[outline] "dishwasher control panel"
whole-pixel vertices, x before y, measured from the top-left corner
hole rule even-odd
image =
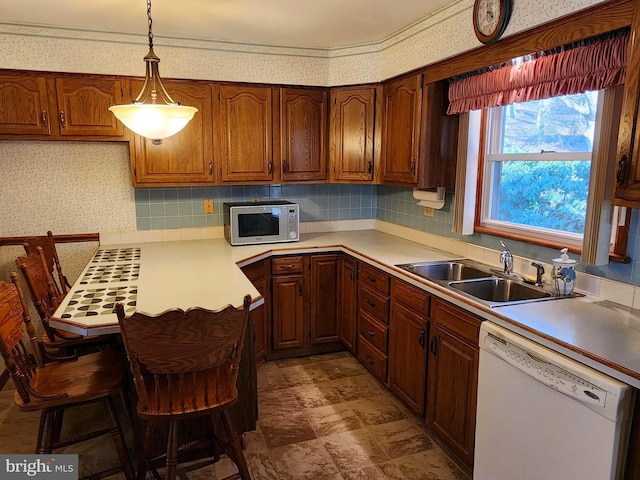
[[[532,351],[515,344],[504,338],[488,331],[484,337],[484,348],[516,368],[542,383],[560,392],[584,403],[601,407],[606,405],[607,392],[585,379],[551,362]]]

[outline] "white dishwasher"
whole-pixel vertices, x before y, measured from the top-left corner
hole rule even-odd
[[[480,350],[474,468],[473,480],[564,480],[572,478],[584,480],[622,479],[630,421],[632,402],[635,390],[631,387],[490,322],[484,321],[480,333]]]

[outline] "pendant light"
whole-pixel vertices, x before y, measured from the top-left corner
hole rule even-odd
[[[144,58],[146,65],[146,73],[144,83],[141,91],[132,103],[127,105],[115,105],[108,108],[127,128],[142,136],[150,139],[159,144],[161,139],[174,135],[184,128],[198,110],[194,107],[181,105],[173,100],[165,88],[159,75],[158,64],[160,60],[153,51],[153,40],[151,10],[151,0],[147,1],[149,52]],[[163,103],[156,103],[159,99]]]

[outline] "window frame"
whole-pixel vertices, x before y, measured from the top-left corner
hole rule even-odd
[[[496,176],[490,176],[490,163],[502,161],[509,154],[493,153],[500,150],[504,130],[502,122],[502,118],[505,114],[507,106],[502,106],[481,110],[481,129],[476,192],[476,209],[474,227],[474,231],[556,249],[565,247],[574,253],[582,253],[583,235],[538,227],[522,225],[491,219],[489,213],[491,206],[491,196],[493,191],[489,182],[496,181]],[[580,160],[581,152],[552,152],[544,151],[540,153],[516,154],[518,158],[509,158],[509,161],[535,161],[544,159],[544,161],[569,161]],[[581,159],[593,162],[593,149],[588,158]],[[602,95],[602,89],[597,95]]]

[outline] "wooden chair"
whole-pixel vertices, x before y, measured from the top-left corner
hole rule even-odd
[[[248,294],[244,299],[243,309],[235,309],[231,305],[218,313],[198,308],[189,309],[186,313],[179,309],[168,311],[158,316],[147,316],[138,312],[126,318],[122,304],[116,304],[116,310],[138,398],[137,413],[147,424],[137,475],[138,480],[143,480],[149,468],[158,475],[149,458],[156,424],[161,421],[169,421],[166,457],[166,480],[174,480],[177,468],[178,436],[178,421],[206,415],[214,426],[220,420],[224,429],[226,438],[216,438],[217,443],[235,463],[240,472],[226,478],[251,480],[242,451],[240,438],[235,430],[227,408],[234,404],[238,398],[236,384],[245,333],[248,326],[251,298]]]
[[[55,449],[111,433],[121,466],[94,474],[90,478],[101,478],[123,470],[127,479],[133,479],[134,472],[111,395],[119,393],[125,373],[125,364],[122,354],[110,350],[83,356],[71,361],[44,364],[33,326],[30,319],[16,273],[11,273],[12,284],[0,282],[0,346],[2,355],[16,388],[14,399],[21,411],[42,411],[35,452],[39,454],[49,454]],[[69,408],[93,402],[102,402],[108,422],[108,427],[60,441],[60,435],[64,411]],[[30,354],[24,343],[25,330],[33,348]]]
[[[92,346],[112,348],[116,344],[115,335],[106,335],[91,337],[86,337],[68,332],[57,330],[49,325],[49,320],[66,294],[57,292],[47,267],[43,249],[38,245],[35,252],[23,257],[18,257],[15,262],[26,282],[34,305],[41,320],[44,332],[42,343],[47,351],[56,350],[62,355],[66,355],[78,347],[85,347]]]
[[[43,251],[46,261],[47,269],[52,279],[58,294],[65,294],[71,286],[67,278],[63,273],[57,252],[52,232],[48,231],[46,236],[35,236],[26,238],[23,244],[26,254],[36,253],[36,247],[41,247]],[[54,277],[54,269],[57,277],[57,282]]]

